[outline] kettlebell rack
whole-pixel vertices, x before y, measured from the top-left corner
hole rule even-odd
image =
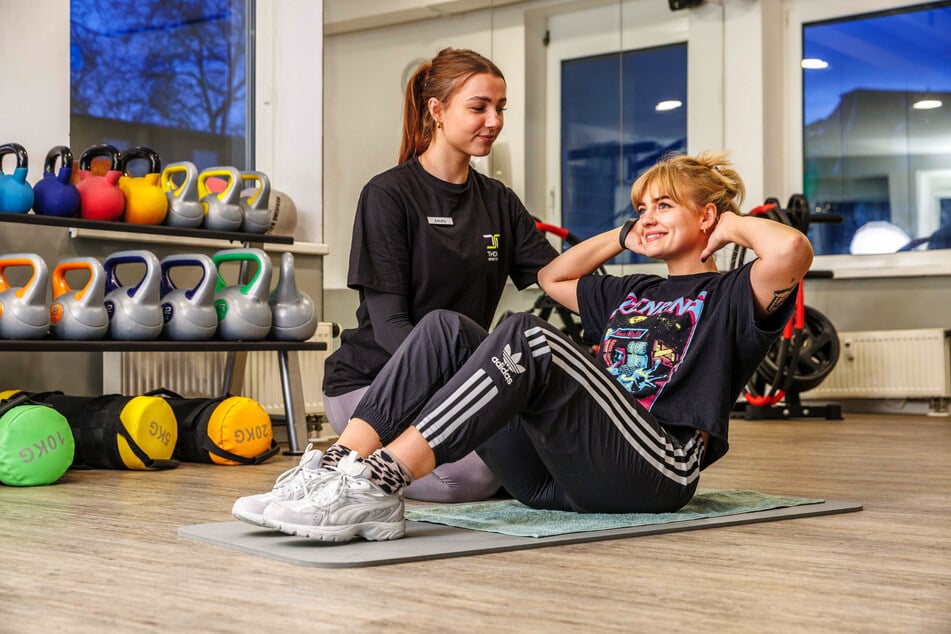
[[[50,339],[0,339],[0,352],[156,352],[160,351],[181,352],[226,352],[227,358],[222,393],[240,394],[243,387],[243,372],[246,353],[252,351],[272,351],[277,353],[280,372],[288,441],[287,455],[299,455],[303,453],[301,442],[307,440],[306,415],[304,409],[303,386],[298,355],[299,351],[323,351],[327,349],[326,343],[318,341],[277,341],[273,340],[239,341],[208,340],[204,341],[181,341],[162,339],[137,341],[121,340],[64,340]],[[0,212],[0,222],[7,222],[54,227],[86,229],[109,232],[122,232],[240,242],[244,247],[265,243],[289,245],[294,243],[293,237],[157,225],[139,225],[122,222],[112,222],[8,212]]]

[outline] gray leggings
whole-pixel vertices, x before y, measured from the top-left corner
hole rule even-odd
[[[490,497],[498,491],[500,484],[483,461],[475,452],[471,452],[458,461],[441,465],[429,474],[413,482],[404,493],[407,498],[424,501],[444,503],[456,503],[477,501]],[[366,386],[336,397],[323,395],[325,409],[328,420],[337,434],[342,433],[358,404],[370,386]]]

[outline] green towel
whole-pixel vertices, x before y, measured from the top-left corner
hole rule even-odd
[[[819,499],[769,495],[753,491],[727,490],[698,491],[690,502],[679,511],[668,513],[632,513],[626,514],[582,513],[533,509],[513,500],[506,500],[426,507],[406,508],[405,515],[407,520],[442,524],[455,527],[525,537],[545,537],[564,534],[679,522],[825,502]]]

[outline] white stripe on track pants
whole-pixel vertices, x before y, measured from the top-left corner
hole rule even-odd
[[[385,446],[413,424],[432,446],[437,464],[454,462],[476,448],[510,495],[532,507],[587,512],[660,512],[676,510],[690,500],[698,483],[703,444],[697,431],[683,443],[673,436],[589,354],[544,320],[527,313],[513,313],[489,334],[463,315],[442,309],[426,315],[387,363],[353,414],[373,425]]]

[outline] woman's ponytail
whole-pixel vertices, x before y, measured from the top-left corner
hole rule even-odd
[[[409,80],[405,90],[403,114],[402,136],[398,163],[402,163],[426,150],[433,136],[429,121],[429,114],[425,94],[426,83],[432,66],[432,61],[428,60],[419,65]]]

